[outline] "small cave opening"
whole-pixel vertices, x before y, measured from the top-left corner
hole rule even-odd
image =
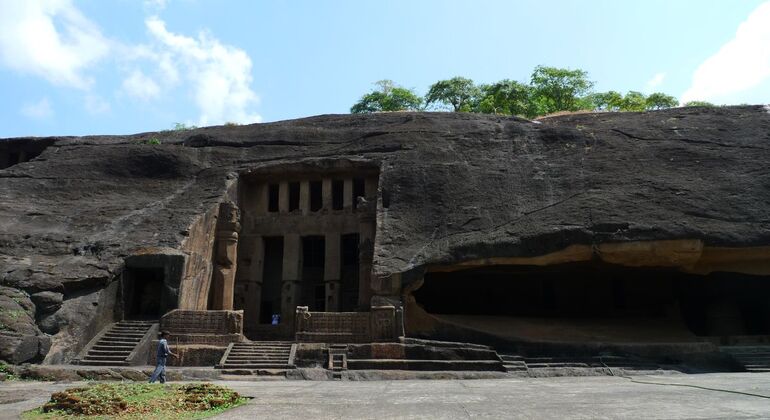
[[[635,268],[591,262],[540,266],[492,266],[451,271],[426,273],[423,285],[414,292],[415,301],[430,314],[459,322],[470,322],[475,317],[491,317],[499,319],[537,320],[529,323],[513,323],[501,328],[537,329],[543,326],[553,329],[561,322],[562,332],[585,327],[587,337],[592,329],[605,328],[626,336],[629,330],[647,328],[646,334],[678,328],[684,333],[696,336],[770,335],[770,277],[721,272],[705,275],[689,274],[666,268]]]
[[[124,289],[125,297],[124,301],[125,319],[142,320],[158,320],[165,312],[166,301],[165,290],[165,269],[161,268],[127,268],[124,274],[125,287]]]

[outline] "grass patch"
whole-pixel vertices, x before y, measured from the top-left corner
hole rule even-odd
[[[15,374],[13,368],[10,366],[1,361],[0,362],[0,374],[1,374],[5,375],[5,379],[6,381],[10,381],[17,380],[18,378]],[[4,324],[0,323],[0,327],[4,326],[2,325]]]
[[[84,387],[72,388],[52,394],[51,400],[40,408],[24,413],[22,419],[63,419],[87,417],[95,419],[200,419],[219,414],[229,409],[243,404],[246,400],[236,392],[228,388],[208,383],[178,384],[169,385],[120,383],[110,384],[105,383]]]

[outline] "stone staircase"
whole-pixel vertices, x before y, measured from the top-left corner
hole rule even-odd
[[[284,370],[294,368],[290,361],[292,346],[293,342],[279,341],[261,341],[257,342],[252,342],[232,343],[229,347],[216,368],[232,371],[240,371],[244,373],[247,371],[271,369]]]
[[[397,342],[387,343],[360,343],[347,345],[346,361],[348,370],[398,370],[421,371],[483,371],[506,372],[503,363],[492,347],[474,344],[410,339],[402,343]]]
[[[645,360],[620,356],[569,357],[528,357],[512,354],[498,354],[507,372],[519,372],[537,369],[580,368],[618,368],[626,370],[658,370],[660,366],[650,361]]]
[[[744,366],[747,372],[770,372],[770,345],[734,345],[732,346],[724,346],[720,347],[720,351],[730,354],[734,359]]]
[[[579,368],[617,368],[625,370],[656,370],[661,367],[657,364],[647,360],[618,356],[594,356],[592,357],[524,357],[523,360],[526,365],[527,369]]]
[[[328,347],[328,370],[332,371],[332,378],[337,380],[342,379],[342,371],[348,370],[347,361],[347,345],[333,344]]]
[[[523,357],[519,355],[515,355],[499,354],[500,357],[507,372],[512,372],[527,371],[527,365]]]
[[[121,321],[110,326],[106,332],[102,333],[96,342],[92,343],[83,357],[76,364],[95,366],[124,366],[129,365],[128,358],[134,350],[141,342],[154,323],[153,321]]]

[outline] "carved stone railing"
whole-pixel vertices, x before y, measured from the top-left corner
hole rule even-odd
[[[188,310],[176,309],[163,316],[160,321],[160,330],[170,332],[172,343],[187,344],[195,344],[226,345],[233,342],[239,342],[243,340],[243,311],[219,310]]]
[[[379,342],[387,342],[398,341],[398,328],[396,328],[396,310],[394,306],[378,306],[372,307],[371,312],[310,312],[307,307],[297,307],[295,319],[295,336],[297,342],[354,343]]]

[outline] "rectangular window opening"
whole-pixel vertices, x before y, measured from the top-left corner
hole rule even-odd
[[[294,211],[299,209],[300,197],[300,182],[293,182],[289,184],[289,212]]]
[[[332,180],[332,206],[333,210],[342,210],[343,208],[344,184],[344,180]]]
[[[352,204],[354,209],[357,208],[358,201],[358,197],[365,197],[365,180],[362,178],[353,178],[353,199]]]
[[[310,189],[310,210],[314,212],[320,211],[323,205],[322,192],[322,181],[312,181],[309,183]]]
[[[268,212],[279,212],[279,184],[268,184]]]

